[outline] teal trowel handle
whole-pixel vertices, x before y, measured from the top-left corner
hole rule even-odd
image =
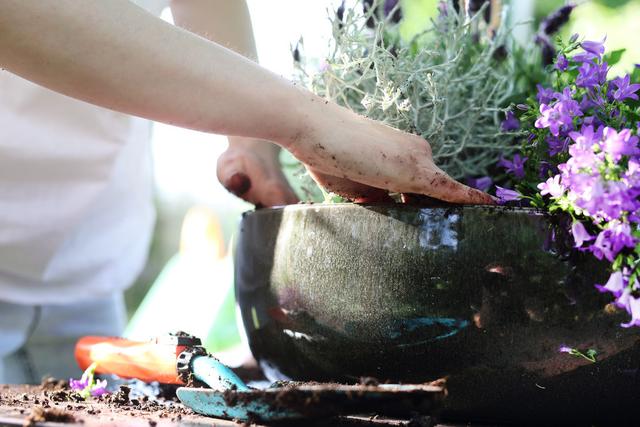
[[[250,390],[248,386],[228,367],[213,357],[204,355],[193,356],[191,363],[191,370],[195,378],[205,383],[213,389],[222,391],[227,390],[233,390],[246,391]]]

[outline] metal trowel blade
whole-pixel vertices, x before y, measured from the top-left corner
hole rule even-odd
[[[221,391],[204,388],[194,388],[182,387],[177,390],[177,396],[183,403],[198,413],[209,416],[242,421],[257,421],[268,422],[307,418],[329,417],[339,415],[360,414],[373,412],[387,414],[409,414],[417,412],[428,415],[444,397],[444,388],[428,385],[399,385],[387,384],[375,386],[326,384],[314,384],[312,385],[297,385],[293,387],[281,387],[262,390],[233,390]]]

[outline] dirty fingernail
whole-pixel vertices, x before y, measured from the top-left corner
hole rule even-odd
[[[249,191],[251,187],[251,181],[248,176],[243,173],[235,173],[227,180],[226,187],[230,192],[237,196],[241,196]]]

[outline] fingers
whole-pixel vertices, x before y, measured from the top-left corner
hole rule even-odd
[[[343,178],[332,176],[321,172],[310,167],[307,167],[309,173],[316,182],[324,188],[356,203],[392,203],[393,199],[389,195],[387,191],[382,189],[373,187]]]
[[[228,178],[224,178],[222,182],[224,187],[233,194],[239,197],[241,197],[248,192],[251,188],[251,181],[249,177],[244,173],[240,172],[236,172],[231,174]]]
[[[298,203],[298,199],[281,171],[277,156],[271,148],[262,151],[256,150],[256,146],[246,144],[230,145],[229,149],[219,157],[217,164],[217,175],[219,180],[228,191],[244,200],[257,206],[272,207]]]
[[[432,173],[428,188],[426,188],[421,193],[431,197],[439,199],[447,202],[459,204],[478,205],[495,205],[496,203],[493,197],[488,194],[476,189],[467,186],[456,181],[441,171]]]

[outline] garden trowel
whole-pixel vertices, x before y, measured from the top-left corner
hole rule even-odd
[[[113,374],[123,378],[136,378],[146,382],[158,381],[162,383],[188,385],[199,381],[211,388],[187,386],[178,388],[177,395],[181,402],[198,413],[219,418],[266,422],[281,421],[312,417],[327,417],[339,415],[371,413],[371,412],[391,414],[430,413],[444,396],[443,388],[429,385],[351,385],[289,382],[277,383],[266,389],[249,388],[233,371],[206,352],[199,339],[186,334],[176,334],[146,342],[131,341],[119,338],[99,337],[85,337],[79,340],[76,346],[75,356],[82,370],[96,362],[95,374]]]

